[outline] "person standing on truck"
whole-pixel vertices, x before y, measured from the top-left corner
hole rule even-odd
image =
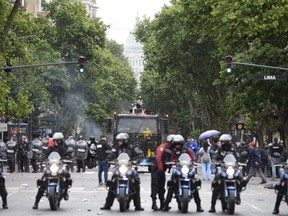
[[[165,154],[165,149],[169,149],[173,140],[173,134],[171,134],[167,136],[166,141],[158,146],[156,150],[156,162],[151,168],[151,191],[152,207],[151,207],[154,211],[158,211],[162,209],[164,206],[165,184],[166,180],[165,176],[165,172],[168,168],[164,161],[170,161],[169,155]],[[157,205],[157,194],[160,201],[160,209]]]

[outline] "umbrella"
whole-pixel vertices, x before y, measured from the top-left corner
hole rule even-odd
[[[199,139],[204,139],[217,135],[221,134],[222,133],[216,130],[209,130],[207,131],[206,131],[200,134]]]

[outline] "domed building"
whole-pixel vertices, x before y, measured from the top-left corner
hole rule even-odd
[[[124,46],[124,54],[128,59],[129,64],[132,68],[134,72],[135,77],[138,83],[139,83],[142,71],[143,71],[144,67],[143,63],[144,59],[143,45],[141,43],[137,42],[134,35],[133,36],[133,32],[135,32],[137,23],[139,22],[139,18],[137,15],[136,22],[136,23],[133,29],[128,36],[126,42]]]

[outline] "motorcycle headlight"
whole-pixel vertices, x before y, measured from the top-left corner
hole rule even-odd
[[[187,174],[188,176],[189,170],[189,169],[187,165],[183,165],[181,169],[182,174],[186,176]]]
[[[127,166],[123,165],[121,165],[119,169],[119,171],[121,175],[125,175],[126,174],[128,170]]]
[[[228,176],[229,180],[231,177],[232,179],[235,171],[234,168],[230,166],[230,167],[227,168],[226,172]]]
[[[58,170],[59,170],[59,166],[57,164],[53,164],[50,166],[50,170],[52,175],[56,175]]]

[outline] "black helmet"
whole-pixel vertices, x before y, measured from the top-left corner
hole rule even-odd
[[[90,136],[89,140],[92,142],[95,142],[95,137],[94,136]]]

